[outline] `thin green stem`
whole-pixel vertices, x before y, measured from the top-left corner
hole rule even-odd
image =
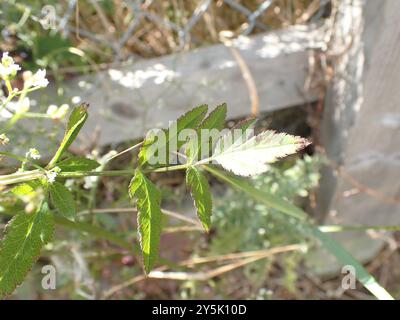
[[[1,175],[0,178],[0,186],[3,185],[9,185],[19,183],[26,182],[42,178],[46,175],[46,174],[39,170],[33,170],[31,171],[23,172],[19,173],[19,172],[13,174],[7,175]]]
[[[8,95],[11,96],[13,92],[13,88],[12,88],[10,80],[5,80],[5,84],[8,91]]]
[[[180,164],[182,165],[177,165],[168,167],[164,167],[155,169],[150,169],[144,171],[146,172],[156,172],[158,173],[163,172],[167,172],[179,170],[185,170],[191,166],[190,164]]]
[[[23,157],[7,152],[0,152],[0,156],[4,156],[9,158],[14,159],[23,163],[28,163],[30,164],[37,169],[40,170],[44,171],[44,169],[35,163],[31,161],[25,157]]]
[[[123,176],[129,176],[134,174],[136,170],[130,169],[126,170],[119,170],[91,171],[86,171],[66,172],[62,172],[57,175],[57,177],[64,178],[80,178],[90,176],[106,176],[110,177]]]
[[[1,104],[0,109],[1,112],[3,108],[18,94],[15,92],[11,93],[13,94],[8,95],[8,96],[5,101]]]
[[[109,162],[114,159],[132,150],[133,150],[138,147],[142,145],[143,143],[143,141],[126,149],[120,152],[108,159],[108,163]]]

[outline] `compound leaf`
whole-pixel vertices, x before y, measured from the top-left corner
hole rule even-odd
[[[208,109],[208,105],[201,105],[189,111],[180,117],[176,122],[176,130],[171,130],[171,126],[167,129],[163,129],[166,139],[164,145],[160,146],[158,152],[165,152],[165,164],[169,164],[169,157],[171,152],[178,151],[183,145],[186,141],[179,141],[178,138],[179,134],[185,129],[193,129],[197,128],[200,123],[204,118],[206,114]],[[150,136],[146,138],[141,149],[139,153],[139,166],[143,166],[148,163],[153,154],[152,149],[149,147],[158,141],[156,136]],[[172,149],[171,144],[176,140],[176,144]]]
[[[221,130],[224,128],[226,116],[227,114],[227,105],[228,104],[224,103],[215,108],[202,122],[199,126],[199,129],[210,129],[208,130],[215,129]]]
[[[211,151],[213,147],[212,140],[211,130],[215,130],[220,131],[224,128],[227,111],[227,106],[225,102],[215,108],[201,123],[196,131],[197,135],[196,139],[191,139],[189,140],[186,148],[188,157],[190,162],[192,162],[195,160],[201,160],[196,158],[203,157],[202,152],[206,146],[205,143],[208,144],[208,151]],[[202,134],[208,134],[208,139],[205,141],[202,140]],[[209,157],[209,154],[205,155],[205,156]],[[208,130],[208,133],[203,131]],[[218,138],[220,134],[216,137]]]

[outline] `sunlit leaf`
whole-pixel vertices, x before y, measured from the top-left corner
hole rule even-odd
[[[129,193],[131,197],[135,199],[138,212],[138,217],[137,215],[139,238],[140,244],[143,256],[144,266],[146,273],[149,273],[158,259],[159,245],[161,233],[161,221],[162,215],[160,206],[161,198],[161,193],[153,183],[139,170],[137,170],[135,175],[131,181],[129,187]]]
[[[268,170],[268,164],[276,161],[281,158],[294,153],[307,146],[309,143],[306,139],[296,136],[289,135],[285,133],[276,133],[270,130],[261,133],[255,136],[251,136],[251,131],[247,130],[236,137],[237,131],[232,131],[220,138],[216,145],[212,159],[219,163],[223,167],[237,175],[246,176],[256,175],[264,172]]]
[[[198,217],[202,224],[204,228],[207,232],[209,231],[211,226],[212,204],[212,198],[208,182],[206,178],[202,172],[198,168],[194,167],[189,167],[186,172],[186,183],[190,190],[197,212]]]
[[[20,213],[13,217],[7,226],[5,236],[0,245],[0,298],[12,293],[19,284],[21,284],[25,277],[36,261],[43,246],[52,239],[54,227],[53,217],[48,208],[47,203],[44,203],[38,211],[32,214]]]
[[[197,135],[196,139],[190,139],[186,147],[187,153],[189,160],[187,161],[192,162],[195,160],[200,160],[204,156],[209,156],[213,148],[212,137],[208,137],[207,141],[202,140],[202,135],[204,135],[207,129],[211,136],[211,130],[215,130],[220,131],[224,128],[227,111],[227,107],[226,103],[225,103],[218,106],[201,122],[196,131]],[[209,153],[203,156],[202,152],[206,146]]]
[[[54,167],[62,155],[69,147],[73,142],[86,121],[88,117],[87,109],[89,104],[83,103],[79,106],[74,108],[69,118],[66,131],[63,139],[59,147],[51,161],[49,163],[47,167],[50,168]]]
[[[166,154],[164,165],[165,164],[169,164],[170,153],[178,151],[183,145],[187,141],[179,141],[178,138],[179,134],[185,129],[195,129],[201,122],[206,114],[208,109],[208,105],[201,105],[189,111],[180,117],[176,122],[176,131],[171,131],[170,127],[167,129],[163,129],[166,139],[166,143],[160,146],[158,151]],[[157,142],[157,137],[151,136],[145,140],[141,149],[139,153],[139,166],[143,166],[149,162],[150,158],[154,156],[151,146]],[[172,142],[177,141],[176,145],[172,148]]]

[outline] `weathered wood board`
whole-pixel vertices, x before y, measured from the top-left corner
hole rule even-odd
[[[340,150],[334,150],[342,155],[341,159],[337,159],[347,173],[366,187],[375,191],[378,196],[370,195],[360,190],[346,178],[338,177],[335,191],[332,196],[329,212],[341,223],[364,224],[381,224],[400,223],[400,149],[397,144],[400,139],[400,93],[399,89],[400,77],[400,45],[398,41],[400,34],[400,26],[397,21],[400,10],[400,2],[395,0],[381,1],[382,18],[379,22],[378,31],[373,47],[364,47],[368,51],[366,67],[363,76],[358,79],[349,79],[348,89],[358,93],[353,96],[353,100],[348,102],[347,108],[352,108],[353,115],[352,119],[344,129],[345,131]],[[326,107],[337,108],[341,106],[331,104]],[[353,60],[352,65],[358,63]],[[346,109],[343,114],[346,118]]]
[[[400,10],[400,1],[396,0],[375,1],[371,0],[347,0],[342,2],[342,11],[346,11],[353,24],[342,23],[341,28],[346,25],[354,28],[355,22],[361,29],[353,35],[351,46],[338,61],[335,79],[326,102],[323,139],[328,157],[341,167],[344,174],[337,174],[333,168],[328,167],[323,177],[320,193],[320,214],[325,214],[325,222],[329,224],[352,225],[398,225],[400,221],[400,149],[398,145],[400,138],[400,93],[399,89],[400,77],[400,45],[398,40],[400,36],[399,14]],[[370,260],[384,242],[378,239],[372,239],[362,232],[335,235],[356,257],[363,261]],[[336,264],[327,257],[318,256],[314,261],[322,273],[334,269]],[[320,264],[321,260],[327,263]]]
[[[206,103],[213,107],[226,101],[229,107],[228,116],[230,118],[249,115],[251,108],[249,94],[239,66],[228,48],[221,44],[160,58],[142,61],[75,79],[66,84],[65,94],[68,102],[81,100],[90,103],[90,120],[85,127],[84,133],[91,135],[97,128],[100,132],[100,144],[117,143],[122,141],[144,136],[147,129],[165,126],[184,112],[195,106]],[[307,72],[307,49],[321,46],[318,28],[300,26],[238,40],[235,45],[250,70],[255,81],[260,103],[260,111],[271,111],[304,103],[317,97],[313,92],[304,92],[303,88]]]

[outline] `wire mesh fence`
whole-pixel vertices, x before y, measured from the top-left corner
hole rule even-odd
[[[4,40],[15,34],[16,26],[20,27],[30,21],[52,30],[72,39],[83,48],[89,48],[107,56],[106,61],[120,61],[132,56],[148,57],[157,56],[218,42],[221,31],[230,32],[231,36],[248,35],[293,24],[302,24],[320,19],[329,9],[330,0],[240,0],[230,0],[166,1],[152,0],[138,1],[134,0],[106,1],[92,0],[36,1],[21,3],[9,0],[2,3],[2,35]],[[9,11],[16,8],[20,10],[21,14],[15,21]]]

